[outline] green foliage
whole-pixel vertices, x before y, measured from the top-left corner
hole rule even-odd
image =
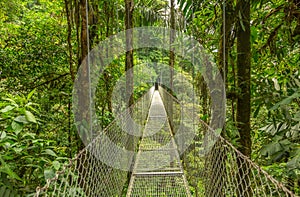
[[[299,103],[300,99],[299,89],[291,95],[286,97],[282,100],[278,102],[272,107],[270,109],[271,112],[278,111],[272,115],[272,122],[267,125],[260,130],[264,131],[270,138],[266,144],[262,147],[261,152],[262,156],[270,159],[267,160],[267,164],[271,165],[275,163],[284,164],[285,175],[294,179],[300,179],[300,140],[299,142],[300,136],[299,130],[300,126],[299,117],[300,111],[296,103]],[[282,174],[279,178],[284,178]]]
[[[163,18],[164,13],[167,8],[167,6],[168,2],[164,0],[138,0],[136,3],[135,7],[136,11],[134,12],[135,16],[135,22],[136,22],[135,26],[153,26],[159,24],[164,24],[164,16]]]
[[[7,186],[5,190],[8,196],[9,191],[15,191],[21,195],[27,194],[33,192],[38,183],[44,183],[46,178],[51,176],[46,172],[57,170],[61,168],[61,162],[64,162],[65,158],[59,158],[53,149],[56,149],[51,145],[55,143],[42,137],[38,132],[41,121],[38,117],[40,110],[39,105],[31,101],[35,91],[31,91],[27,96],[6,94],[0,101],[0,112],[1,116],[0,123],[0,161],[1,165],[0,170],[0,186]],[[5,189],[2,187],[1,191]]]
[[[254,129],[259,128],[262,133],[257,135],[256,143],[261,144],[257,149],[261,149],[262,163],[272,166],[276,164],[283,164],[286,177],[299,181],[299,164],[298,160],[299,148],[299,122],[298,118],[299,114],[299,93],[300,86],[299,69],[297,63],[299,59],[299,51],[296,39],[299,39],[286,31],[293,32],[296,27],[292,22],[293,18],[286,18],[286,14],[279,10],[287,8],[293,4],[286,4],[282,2],[277,3],[256,11],[257,17],[253,31],[254,36],[252,41],[254,50],[253,54],[256,75],[253,75],[253,82],[252,91],[255,99],[253,103],[254,109]],[[261,17],[265,25],[259,24]],[[261,124],[260,120],[264,120],[265,124]],[[268,31],[258,31],[262,28]],[[284,178],[282,173],[278,178]]]
[[[26,0],[22,1],[0,1],[0,59],[1,63],[0,76],[0,164],[0,192],[13,193],[23,196],[34,193],[36,186],[45,184],[45,178],[52,177],[46,172],[59,170],[66,160],[66,156],[75,153],[67,149],[69,142],[66,134],[68,130],[68,106],[72,83],[67,75],[69,71],[66,51],[67,49],[65,42],[66,34],[66,23],[63,13],[64,6],[61,1],[51,2],[43,0],[37,1]]]

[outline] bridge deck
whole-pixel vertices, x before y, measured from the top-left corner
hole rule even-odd
[[[162,100],[158,91],[155,91],[152,99],[146,124],[140,144],[128,189],[127,197],[147,197],[151,196],[160,197],[165,197],[169,196],[176,197],[190,196],[189,188],[185,177],[178,153],[176,144],[172,135],[166,112]]]

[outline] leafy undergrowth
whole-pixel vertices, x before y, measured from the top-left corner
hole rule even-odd
[[[39,113],[39,107],[37,104],[30,101],[34,91],[33,91],[26,96],[5,94],[0,101],[0,113],[1,117],[0,122],[0,164],[0,196],[17,196],[32,195],[38,185],[45,183],[45,179],[53,177],[55,170],[59,170],[62,166],[62,164],[67,158],[58,156],[54,147],[55,141],[45,138],[39,130],[39,126],[43,122],[37,117]]]

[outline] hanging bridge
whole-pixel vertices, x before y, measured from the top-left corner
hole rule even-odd
[[[47,185],[37,188],[36,196],[71,197],[114,197],[118,196],[137,197],[184,197],[194,196],[198,197],[205,196],[209,197],[272,196],[284,196],[291,197],[295,195],[249,159],[243,155],[232,145],[204,122],[198,119],[185,108],[187,104],[182,104],[166,90],[161,87],[156,91],[153,87],[137,102],[128,110],[120,114],[121,123],[115,120],[81,151],[62,170],[57,172],[55,177],[47,180]],[[140,130],[142,135],[134,135],[123,130]],[[123,150],[132,150],[131,154]],[[112,147],[119,147],[118,150]],[[123,170],[127,168],[131,170]]]

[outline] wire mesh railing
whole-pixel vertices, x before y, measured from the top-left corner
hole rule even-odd
[[[224,197],[231,197],[274,196],[281,196],[292,197],[297,196],[270,175],[236,149],[234,146],[212,129],[203,121],[196,116],[194,110],[188,108],[184,108],[182,104],[166,90],[160,87],[159,90],[166,108],[168,115],[173,118],[173,122],[174,133],[181,132],[179,127],[185,127],[194,130],[195,136],[192,143],[188,141],[183,142],[189,144],[189,147],[180,155],[183,162],[183,166],[186,173],[187,180],[190,186],[192,195],[199,197],[204,196],[209,197],[213,196]],[[178,137],[174,139],[180,139]]]

